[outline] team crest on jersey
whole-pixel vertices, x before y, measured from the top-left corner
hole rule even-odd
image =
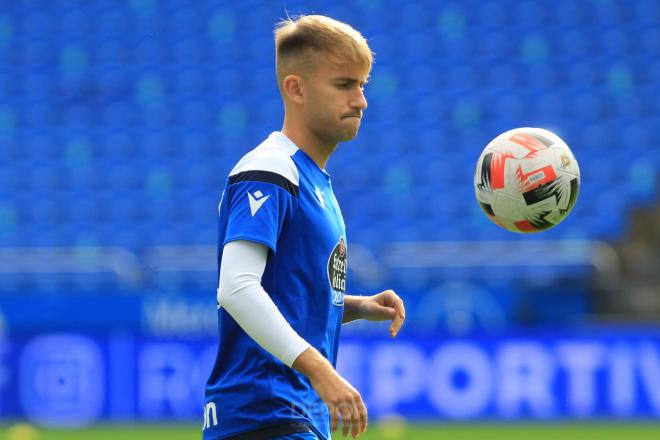
[[[346,289],[347,259],[347,248],[346,243],[343,237],[340,237],[339,241],[335,246],[329,257],[328,264],[328,277],[332,289],[333,295],[332,301],[335,306],[343,306],[344,302],[344,296]]]

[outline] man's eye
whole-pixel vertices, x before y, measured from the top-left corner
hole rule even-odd
[[[341,83],[337,85],[340,89],[348,89],[350,85],[350,83]]]

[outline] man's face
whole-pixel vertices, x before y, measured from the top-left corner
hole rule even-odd
[[[364,95],[364,87],[368,74],[358,67],[344,64],[339,65],[321,56],[317,62],[316,68],[308,75],[307,80],[304,114],[307,125],[318,138],[325,142],[335,144],[353,139],[357,134],[360,125],[363,112],[368,105]]]

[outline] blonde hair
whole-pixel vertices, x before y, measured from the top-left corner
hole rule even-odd
[[[276,69],[278,81],[280,87],[284,77],[292,67],[301,68],[309,67],[311,55],[322,53],[327,54],[334,63],[341,64],[349,64],[354,65],[363,70],[366,78],[371,70],[373,59],[373,54],[366,40],[359,32],[349,25],[326,16],[318,15],[301,15],[294,19],[288,18],[277,24],[275,31],[276,63]],[[304,64],[299,64],[300,60]]]

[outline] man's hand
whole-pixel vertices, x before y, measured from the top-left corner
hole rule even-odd
[[[361,304],[361,316],[365,319],[372,321],[377,321],[392,320],[389,327],[390,335],[395,337],[403,325],[405,318],[405,308],[402,299],[392,290],[387,290],[372,296],[364,298]]]
[[[351,432],[353,438],[357,438],[359,434],[365,432],[368,421],[368,417],[366,407],[359,392],[336,372],[330,363],[316,350],[310,347],[297,358],[292,367],[306,376],[319,396],[328,407],[331,419],[331,429],[333,433],[337,429],[341,418],[344,438]]]
[[[363,297],[357,296],[347,296],[345,299],[344,323],[357,319],[366,319],[372,321],[377,321],[392,320],[391,325],[389,327],[390,334],[393,338],[397,335],[405,320],[405,308],[402,300],[393,290],[387,290],[372,296]]]

